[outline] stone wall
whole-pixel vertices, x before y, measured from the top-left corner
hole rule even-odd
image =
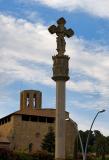
[[[12,135],[13,125],[13,118],[14,117],[10,116],[10,121],[9,121],[5,123],[0,125],[0,136],[2,137],[6,137],[10,139],[11,135]]]
[[[71,158],[69,157],[74,157],[75,147],[77,146],[75,146],[77,138],[77,127],[76,123],[75,123],[70,119],[68,120],[66,120],[66,146],[65,144],[66,148],[66,157]]]
[[[55,123],[40,122],[26,121],[22,120],[22,115],[18,115],[14,114],[11,117],[11,121],[6,123],[2,125],[0,125],[0,135],[1,135],[8,138],[11,144],[10,147],[13,150],[25,152],[29,152],[30,145],[32,148],[32,152],[34,152],[41,149],[41,146],[42,140],[47,133],[50,126],[51,127],[54,129],[55,132]],[[69,120],[66,120],[66,156],[68,157],[72,157],[74,153],[74,146],[77,134],[77,130],[76,125],[71,119],[67,119]]]
[[[39,150],[41,149],[40,147],[42,140],[48,131],[49,126],[50,127],[54,127],[54,124],[52,123],[37,122],[27,121],[22,121],[22,116],[20,115],[16,115],[18,116],[14,116],[14,120],[15,136],[15,150],[23,151],[25,152],[29,152],[29,145],[32,144],[32,152],[36,152],[34,151]]]

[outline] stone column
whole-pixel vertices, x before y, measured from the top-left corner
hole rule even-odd
[[[65,159],[65,81],[60,80],[62,81],[57,81],[56,84],[56,107],[57,105],[56,112],[56,142],[55,146],[56,144],[56,148],[55,155],[56,159],[60,159],[58,158],[61,157],[61,159]]]
[[[51,34],[54,34],[54,32],[57,36],[57,49],[58,54],[52,57],[53,61],[53,76],[52,78],[55,82],[56,80],[56,130],[55,147],[55,159],[58,160],[64,160],[65,158],[65,83],[68,79],[69,81],[69,69],[68,65],[69,57],[66,55],[64,55],[65,51],[65,49],[66,43],[64,38],[67,37],[69,38],[74,35],[74,31],[72,29],[68,29],[65,27],[66,21],[62,16],[58,21],[57,19],[57,26],[55,25],[50,26],[48,29]]]
[[[33,92],[31,91],[29,95],[29,106],[32,110],[33,106]]]
[[[56,81],[56,131],[55,148],[55,159],[58,160],[65,160],[65,104],[66,106],[65,101],[65,82],[69,79],[68,72],[69,72],[68,65],[69,57],[66,55],[61,55],[63,56],[57,55],[55,56],[53,56],[53,63],[54,61],[53,68],[53,75],[52,79]]]

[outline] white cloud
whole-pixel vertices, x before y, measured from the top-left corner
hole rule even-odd
[[[0,84],[5,85],[10,82],[14,81],[17,79],[26,80],[24,81],[40,82],[40,81],[45,84],[52,84],[52,80],[49,78],[48,73],[46,70],[39,66],[38,68],[37,64],[42,64],[49,65],[53,62],[50,61],[51,54],[54,48],[50,48],[49,45],[50,44],[54,46],[53,43],[55,43],[55,40],[53,41],[50,36],[47,30],[47,28],[42,25],[38,23],[33,25],[33,24],[21,19],[16,20],[15,18],[7,16],[1,15],[0,16],[0,35],[1,33],[0,40],[1,44],[0,45],[0,60],[1,58],[0,67],[0,71],[1,77]],[[30,67],[30,63],[35,63],[37,67],[34,68]],[[29,65],[24,65],[23,62],[24,64],[27,60],[28,64]]]
[[[103,109],[108,110],[109,110],[109,105],[108,107],[109,101],[109,100],[104,98],[105,97],[101,97],[101,99],[99,100],[95,100],[91,99],[90,101],[85,100],[87,101],[83,101],[75,100],[70,103],[70,106],[75,106],[73,107],[77,108],[92,109],[92,110],[95,109],[98,111]]]
[[[2,52],[8,56],[7,51],[11,53],[8,54],[12,57],[20,58],[22,60],[31,60],[35,62],[42,62],[46,64],[51,63],[49,60],[49,57],[51,53],[47,51],[50,50],[52,53],[53,49],[53,48],[50,49],[49,45],[47,44],[49,43],[54,46],[55,40],[51,40],[51,37],[49,33],[48,35],[47,27],[44,26],[39,23],[35,24],[30,23],[22,19],[20,19],[16,20],[16,19],[12,17],[8,17],[1,15],[0,18],[1,22],[0,20],[1,38],[0,36],[1,46]],[[46,56],[43,55],[46,54]],[[42,52],[45,51],[44,53]],[[40,55],[39,53],[40,51]]]
[[[67,87],[68,89],[74,91],[72,90],[79,92],[84,92],[84,93],[88,92],[92,92],[92,93],[96,91],[96,86],[94,86],[95,84],[87,80],[82,81],[78,82],[70,81],[67,83]]]
[[[0,65],[0,85],[5,86],[10,84],[18,80],[21,80],[27,82],[36,83],[36,82],[51,86],[54,86],[54,82],[51,80],[52,70],[50,71],[52,63],[52,55],[56,53],[55,49],[56,47],[55,36],[49,34],[47,27],[40,23],[33,24],[25,20],[21,19],[17,19],[13,17],[8,16],[0,15],[0,60],[1,58]],[[67,52],[70,56],[70,70],[71,80],[67,84],[68,89],[74,92],[74,91],[84,93],[86,94],[89,93],[93,94],[96,93],[100,94],[103,99],[107,101],[109,93],[109,54],[108,56],[109,48],[100,44],[87,42],[84,40],[74,37],[67,41]],[[71,78],[77,73],[80,74],[80,77],[75,79]],[[47,66],[45,67],[41,65]]]
[[[67,51],[70,55],[71,59],[70,60],[71,76],[72,75],[76,73],[80,74],[80,77],[74,81],[73,82],[69,81],[68,84],[68,88],[72,89],[73,90],[85,92],[90,92],[92,93],[97,92],[101,94],[109,95],[109,82],[108,84],[109,78],[109,53],[108,55],[109,49],[105,46],[101,46],[101,45],[94,42],[94,44],[89,42],[86,43],[86,42],[80,39],[79,39],[76,38],[69,42]],[[81,77],[86,77],[82,79]]]
[[[46,26],[45,26],[40,23],[32,24],[25,20],[21,19],[16,19],[12,17],[8,16],[0,15],[0,53],[1,62],[0,63],[0,71],[2,78],[0,81],[3,85],[3,78],[8,84],[7,78],[10,77],[9,81],[19,79],[27,81],[38,82],[46,84],[53,85],[53,83],[48,72],[45,67],[41,67],[41,64],[45,64],[47,66],[51,66],[52,62],[51,56],[56,52],[55,49],[56,47],[55,36],[49,34]],[[68,83],[68,88],[75,91],[80,92],[99,92],[105,94],[109,93],[109,88],[108,84],[109,78],[109,56],[108,54],[109,48],[96,43],[88,42],[84,40],[75,38],[70,39],[72,40],[67,40],[67,52],[70,56],[70,66],[71,76],[77,72],[82,76],[86,75],[89,79],[82,79],[75,81],[72,79]],[[30,66],[33,63],[35,63],[35,67]],[[28,62],[28,65],[23,62]],[[28,75],[27,77],[24,75]],[[38,74],[38,79],[37,77]]]
[[[85,12],[87,12],[92,15],[104,18],[109,18],[109,1],[107,0],[98,0],[100,1],[96,0],[50,0],[52,1],[48,0],[29,0],[26,2],[40,2],[40,3],[56,9],[69,11],[82,10]],[[19,0],[22,1],[26,1],[24,0]]]
[[[5,87],[5,91],[9,89],[7,85],[12,84],[17,81],[21,80],[25,82],[34,83],[38,82],[48,86],[54,86],[55,84],[51,79],[52,72],[51,67],[52,69],[52,55],[56,53],[55,49],[56,47],[55,36],[48,34],[47,27],[40,23],[33,24],[25,20],[21,19],[17,19],[13,17],[8,16],[0,15],[0,78],[0,84],[2,96],[0,100],[1,101],[0,106],[6,106],[13,101],[14,103],[14,99],[9,98],[3,90]],[[67,49],[66,47],[67,52],[66,54],[70,55],[70,72],[71,80],[67,83],[67,87],[70,91],[85,94],[85,95],[89,94],[93,95],[97,93],[102,97],[98,101],[92,98],[90,103],[86,99],[81,102],[76,98],[71,105],[76,107],[87,108],[101,109],[109,105],[108,94],[109,96],[109,53],[109,48],[96,43],[86,42],[85,40],[74,37],[67,41]],[[4,111],[6,110],[6,107],[0,109],[0,115],[4,115]],[[87,124],[80,127],[87,129]],[[104,127],[106,133],[107,135],[107,127]],[[7,97],[9,99],[6,101]],[[72,78],[75,77],[75,79]]]

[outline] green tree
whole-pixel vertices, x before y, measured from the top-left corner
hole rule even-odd
[[[109,156],[109,136],[107,136],[106,139],[106,154],[108,154]]]
[[[82,140],[83,146],[83,147],[85,150],[86,142],[89,132],[89,130],[85,131],[81,131],[81,129],[79,132]],[[92,147],[94,143],[94,139],[95,141],[93,131],[91,131],[88,145],[88,151],[90,152],[94,149]],[[79,139],[78,141],[78,149],[80,153],[81,151],[81,147]]]
[[[101,133],[99,130],[94,130],[96,131],[91,131],[91,132],[88,145],[88,152],[92,153],[96,153],[97,158],[98,157],[101,157],[102,160],[105,160],[105,155],[108,154],[109,154],[109,136],[107,137],[106,137],[102,134]],[[82,139],[83,145],[84,149],[85,148],[86,140],[89,132],[88,130],[86,131],[79,131],[80,134]],[[81,152],[81,149],[80,142],[78,139],[78,151]]]
[[[44,150],[48,151],[50,153],[54,153],[55,151],[55,134],[51,126],[48,130],[48,132],[45,136],[42,141],[41,148]]]
[[[102,158],[102,160],[105,160],[106,148],[107,148],[106,137],[101,134],[100,131],[95,130],[94,132],[95,134],[95,144],[96,148],[95,146],[96,150],[96,154],[99,158],[100,155]]]

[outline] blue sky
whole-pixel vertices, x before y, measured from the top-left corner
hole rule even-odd
[[[78,128],[84,130],[88,130],[93,118],[98,111],[102,109],[106,109],[106,112],[101,114],[96,121],[93,129],[99,129],[104,135],[109,135],[109,127],[108,123],[109,119],[109,58],[109,10],[109,2],[106,0],[98,0],[100,1],[92,0],[54,0],[51,1],[47,0],[14,0],[8,1],[4,0],[0,0],[0,76],[0,118],[19,109],[19,94],[21,90],[28,89],[33,89],[42,91],[43,95],[43,107],[55,108],[55,82],[51,81],[52,73],[52,57],[56,52],[56,35],[50,35],[47,29],[51,24],[55,24],[58,18],[63,17],[67,20],[66,28],[72,28],[75,32],[75,36],[69,39],[66,39],[67,46],[66,47],[66,54],[70,56],[70,79],[67,83],[66,100],[66,110],[70,112],[70,117],[78,123]]]

